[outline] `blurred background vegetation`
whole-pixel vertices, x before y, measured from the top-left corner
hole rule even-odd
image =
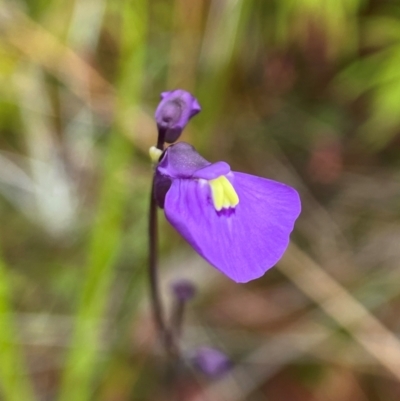
[[[212,381],[189,367],[181,384],[186,400],[392,401],[400,399],[400,268],[400,1],[388,0],[3,0],[0,4],[0,208],[1,223],[0,298],[0,400],[5,401],[86,401],[169,400],[162,353],[157,349],[147,301],[146,270],[146,215],[152,170],[146,153],[157,137],[153,116],[160,92],[177,88],[189,89],[199,100],[204,110],[188,126],[181,140],[191,141],[208,160],[227,160],[232,168],[285,182],[300,190],[304,209],[284,259],[263,278],[247,285],[235,285],[201,260],[161,218],[162,282],[166,304],[170,303],[169,283],[177,276],[195,280],[199,294],[188,310],[182,347],[188,354],[198,345],[214,345],[232,357],[235,366],[229,375]]]

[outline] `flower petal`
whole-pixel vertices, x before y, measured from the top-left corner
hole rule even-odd
[[[165,198],[165,211],[167,219],[193,247],[203,257],[216,268],[236,282],[247,282],[261,276],[281,258],[289,243],[289,236],[293,228],[294,223],[300,212],[300,200],[297,192],[292,188],[284,184],[274,181],[242,173],[232,172],[227,177],[237,192],[239,199],[239,204],[233,209],[227,209],[217,212],[212,201],[210,187],[206,180],[180,179],[174,180]]]

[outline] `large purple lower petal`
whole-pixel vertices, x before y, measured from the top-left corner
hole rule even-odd
[[[165,211],[167,219],[194,248],[201,255],[211,264],[236,282],[247,282],[261,276],[281,258],[289,243],[289,236],[301,208],[298,193],[292,188],[284,184],[270,180],[242,173],[235,172],[227,175],[239,197],[239,203],[235,209],[227,209],[217,213],[212,202],[209,184],[204,180],[198,180],[182,179],[174,180],[165,200]]]

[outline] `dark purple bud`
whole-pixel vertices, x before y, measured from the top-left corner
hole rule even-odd
[[[203,346],[197,349],[192,357],[192,361],[196,368],[198,368],[201,372],[210,377],[219,377],[225,374],[231,369],[232,365],[231,361],[225,354],[218,350],[210,347]]]
[[[195,115],[200,112],[201,108],[196,98],[188,92],[184,90],[179,89],[174,91],[163,92],[161,95],[161,100],[155,112],[155,117],[159,132],[160,131],[164,131],[165,137],[165,142],[172,143],[176,141],[191,118]]]
[[[174,294],[177,299],[184,302],[189,300],[193,298],[194,297],[196,292],[196,288],[194,284],[189,280],[184,279],[180,279],[172,283],[171,287]]]

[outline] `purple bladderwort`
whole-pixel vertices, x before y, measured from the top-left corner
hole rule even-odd
[[[164,309],[161,300],[158,279],[158,248],[157,205],[155,192],[166,192],[169,188],[169,182],[164,180],[159,182],[157,179],[157,174],[154,173],[150,200],[149,217],[149,278],[151,301],[154,319],[159,337],[166,351],[168,356],[175,360],[179,355],[179,348],[177,342],[179,336],[181,321],[183,315],[184,305],[187,299],[178,299],[177,308],[173,314],[172,327],[167,324],[164,315]],[[158,132],[157,145],[150,148],[150,155],[154,164],[157,164],[166,142],[171,143],[177,140],[181,134],[184,128],[191,118],[201,110],[200,106],[196,98],[188,92],[179,89],[161,93],[161,100],[155,112],[155,119],[157,124]],[[168,186],[163,189],[164,184]]]
[[[299,195],[293,188],[279,182],[239,172],[231,171],[230,166],[224,162],[210,163],[197,153],[191,145],[180,142],[168,147],[162,154],[156,167],[154,193],[158,206],[164,208],[165,216],[170,223],[205,260],[234,281],[242,283],[258,278],[279,261],[288,246],[290,234],[301,209]]]
[[[169,356],[173,359],[179,357],[179,342],[184,306],[194,293],[194,288],[182,282],[178,287],[173,287],[176,303],[170,326],[166,322],[159,292],[157,263],[158,253],[157,206],[163,209],[169,222],[205,260],[234,281],[242,283],[258,278],[279,261],[288,246],[290,234],[301,209],[299,194],[292,188],[279,182],[231,170],[230,166],[224,162],[211,163],[205,159],[189,144],[182,142],[172,144],[164,150],[165,142],[171,143],[177,140],[190,119],[200,111],[199,102],[189,93],[181,89],[162,93],[161,100],[155,114],[158,130],[157,146],[150,148],[150,154],[155,168],[150,202],[149,225],[149,273],[152,303],[155,322],[161,339]],[[208,371],[219,370],[215,366],[223,365],[224,355],[215,350],[206,348],[198,354],[199,366],[211,366]]]

